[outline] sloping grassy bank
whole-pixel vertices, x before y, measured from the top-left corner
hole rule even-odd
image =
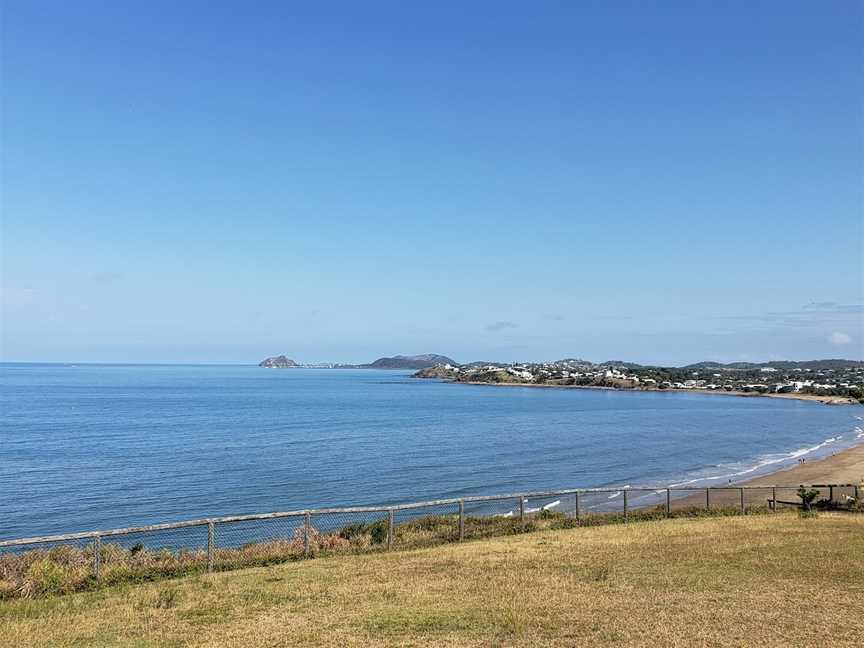
[[[33,598],[91,590],[128,582],[144,582],[207,572],[208,558],[206,550],[151,548],[139,543],[127,549],[119,544],[107,542],[98,546],[92,543],[82,545],[58,544],[52,547],[0,554],[0,600],[15,598]],[[372,522],[348,525],[326,534],[311,526],[307,544],[303,528],[296,528],[292,535],[256,541],[232,548],[215,549],[213,568],[217,571],[268,565],[308,558],[382,551],[390,547],[387,516]],[[497,516],[465,517],[464,539],[472,539],[625,522],[625,517],[620,513],[586,514],[577,519],[558,512],[544,510],[523,519]],[[457,541],[459,537],[458,515],[432,515],[420,517],[394,525],[393,549],[408,549]],[[690,517],[740,515],[740,510],[734,507],[705,509],[688,505],[671,511],[674,517]],[[626,521],[636,522],[663,518],[667,515],[662,507],[631,511]],[[748,515],[769,513],[767,507],[754,507],[746,511]],[[94,567],[97,550],[99,554],[99,574],[97,579]]]
[[[142,584],[125,584],[101,590],[33,600],[13,600],[0,603],[0,646],[367,646],[571,646],[575,645],[856,646],[864,644],[864,516],[827,512],[812,520],[785,513],[777,515],[652,521],[639,524],[551,530],[408,551],[339,556]]]

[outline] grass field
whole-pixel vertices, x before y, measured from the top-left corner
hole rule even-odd
[[[450,646],[697,645],[720,646],[864,646],[864,516],[829,512],[809,520],[790,513],[767,516],[667,520],[539,532],[401,552],[338,556],[216,574],[201,575],[34,600],[11,600],[0,603],[0,646]]]

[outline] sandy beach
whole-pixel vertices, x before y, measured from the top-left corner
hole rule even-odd
[[[821,459],[816,459],[781,470],[769,473],[749,480],[729,483],[731,487],[746,486],[779,486],[820,485],[864,485],[864,443]],[[677,506],[702,506],[706,497],[701,493],[690,495],[678,501]],[[730,491],[724,494],[720,485],[721,491],[712,498],[716,505],[722,501],[726,505],[735,504]]]
[[[744,481],[729,483],[731,490],[724,490],[722,486],[712,486],[717,489],[711,497],[712,506],[738,507],[738,500],[734,488],[740,486],[771,486],[796,487],[802,485],[855,485],[864,486],[864,444],[860,444],[824,458],[810,461]],[[673,502],[674,508],[691,507],[705,507],[706,497],[702,489],[693,489],[700,492],[688,495]],[[765,505],[768,494],[752,491],[747,496],[748,506],[757,505]],[[798,501],[792,492],[781,492],[779,499]]]
[[[750,485],[757,486],[761,485],[830,484],[864,484],[864,443],[821,459],[813,460],[743,482],[743,485]]]

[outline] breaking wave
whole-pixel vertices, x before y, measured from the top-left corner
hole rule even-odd
[[[828,438],[817,444],[812,446],[800,448],[791,452],[778,456],[767,457],[760,460],[755,464],[741,470],[715,475],[707,475],[669,484],[670,487],[683,487],[695,484],[723,480],[732,480],[764,470],[766,467],[781,464],[791,463],[792,460],[801,458],[818,451],[843,439],[842,435]],[[864,438],[864,430],[857,426],[853,431],[857,434],[856,439]]]

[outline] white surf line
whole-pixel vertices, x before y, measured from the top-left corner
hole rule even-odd
[[[838,435],[827,439],[817,445],[796,450],[777,458],[762,460],[755,465],[741,471],[719,475],[701,477],[670,484],[670,488],[684,487],[701,482],[707,482],[738,477],[752,473],[767,466],[785,462],[804,456],[842,439],[842,435]],[[859,435],[859,437],[864,437],[864,430]]]
[[[607,499],[613,499],[619,497],[622,493],[623,491],[631,488],[631,485],[628,484],[624,486],[619,490],[613,494],[608,497]]]
[[[557,499],[556,501],[548,504],[541,507],[535,508],[526,508],[525,511],[527,513],[536,513],[542,510],[549,510],[560,505],[561,501]],[[527,499],[524,501],[527,503]]]
[[[536,513],[542,510],[549,510],[558,506],[560,506],[561,502],[560,499],[540,507],[534,508],[525,508],[524,511],[526,513]],[[514,511],[511,510],[507,512],[493,515],[493,517],[500,517],[509,518],[514,516]],[[528,498],[523,501],[527,504]]]

